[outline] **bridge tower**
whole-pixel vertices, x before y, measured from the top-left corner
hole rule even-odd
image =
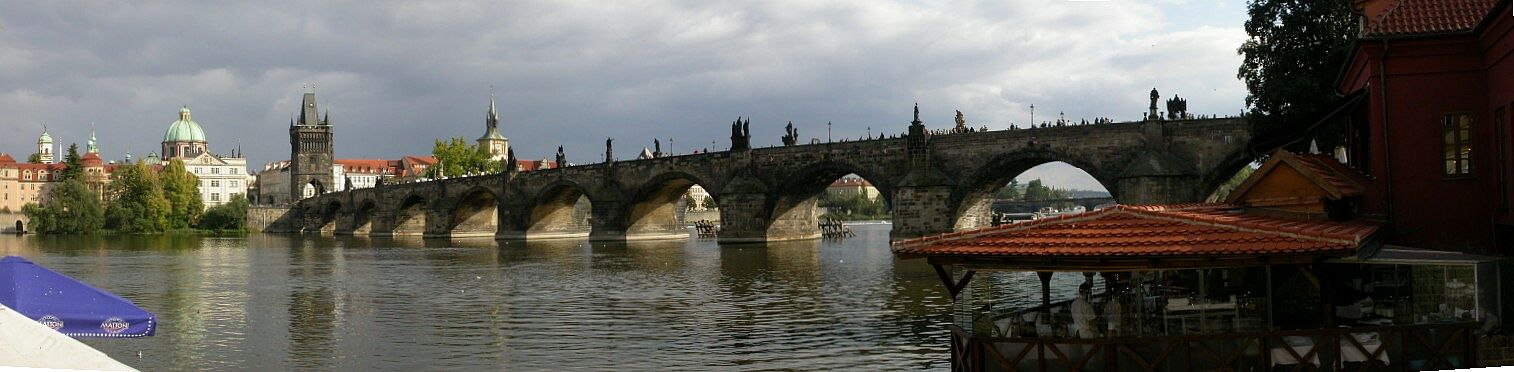
[[[290,200],[294,201],[332,191],[334,186],[333,163],[333,132],[329,122],[329,110],[325,118],[320,118],[314,92],[306,91],[303,96],[298,120],[290,124],[289,131],[291,147],[290,166]]]

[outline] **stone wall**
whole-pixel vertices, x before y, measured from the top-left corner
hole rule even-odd
[[[288,207],[262,206],[251,206],[248,208],[247,225],[248,230],[254,232],[281,233],[299,233],[301,226],[293,219],[298,215],[289,213],[292,209]]]
[[[20,221],[24,229],[30,230],[30,223],[28,218],[24,214],[15,212],[0,212],[0,233],[10,233],[25,232],[16,230],[16,222]]]

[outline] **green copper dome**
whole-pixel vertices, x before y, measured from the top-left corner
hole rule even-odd
[[[165,133],[163,142],[208,142],[203,130],[198,123],[192,120],[189,109],[185,106],[180,111],[179,120],[173,122]]]
[[[42,144],[47,143],[49,144],[53,142],[53,139],[48,132],[44,128],[44,131],[41,135],[38,140],[38,144]]]

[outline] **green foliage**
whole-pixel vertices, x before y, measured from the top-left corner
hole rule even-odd
[[[861,193],[850,195],[834,195],[827,192],[821,194],[817,203],[818,206],[827,208],[828,214],[823,217],[847,220],[865,220],[882,219],[888,217],[888,211],[882,198],[870,199]]]
[[[998,198],[1013,201],[1040,201],[1064,199],[1072,198],[1072,192],[1051,187],[1045,186],[1043,181],[1039,179],[1035,179],[1022,186],[1013,181],[1008,185],[1000,189],[996,195]]]
[[[1017,180],[1011,180],[1009,184],[1001,188],[996,192],[995,196],[997,199],[1012,200],[1018,200],[1022,195],[1023,186],[1019,185]]]
[[[53,188],[43,204],[28,204],[23,207],[23,213],[30,219],[32,230],[44,234],[70,234],[98,232],[104,225],[104,210],[96,194],[89,189],[82,180],[68,179],[59,183]]]
[[[492,159],[486,147],[471,144],[462,137],[454,137],[448,141],[436,140],[432,153],[439,163],[427,169],[427,178],[438,178],[438,176],[457,177],[474,174],[498,173],[502,168],[500,162]]]
[[[32,154],[28,156],[27,161],[29,163],[40,163],[41,161],[41,153],[32,153]]]
[[[1288,123],[1295,122],[1333,102],[1336,97],[1335,81],[1357,35],[1357,23],[1349,1],[1281,0],[1250,0],[1248,7],[1249,20],[1244,24],[1249,37],[1237,51],[1245,57],[1237,75],[1248,88],[1247,105],[1253,124],[1253,138],[1263,138],[1278,134]],[[1331,148],[1344,142],[1344,129],[1333,125],[1315,137],[1322,148]]]
[[[163,170],[160,176],[160,182],[165,198],[169,201],[168,220],[168,228],[173,229],[182,229],[194,226],[204,209],[203,202],[200,197],[198,177],[188,172],[180,159],[173,159]]]
[[[198,229],[223,231],[230,230],[240,231],[245,229],[248,206],[248,199],[242,194],[233,194],[227,203],[209,208],[199,220]]]
[[[1226,199],[1232,191],[1233,191],[1242,183],[1254,173],[1256,169],[1248,165],[1244,167],[1218,188],[1210,199],[1212,201],[1222,201]]]
[[[704,201],[704,205],[706,209],[711,209],[718,208],[715,199],[711,196],[706,195]]]
[[[68,146],[68,154],[63,155],[63,179],[68,180],[84,180],[84,161],[79,159],[79,145],[70,143]]]
[[[164,231],[168,226],[168,214],[171,209],[170,203],[165,196],[157,175],[143,162],[139,161],[135,164],[119,167],[112,174],[109,195],[110,202],[105,211],[105,226],[110,229],[128,233],[154,233]]]

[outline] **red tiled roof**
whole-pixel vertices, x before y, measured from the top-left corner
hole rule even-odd
[[[517,169],[521,171],[531,171],[547,169],[551,169],[555,167],[555,161],[539,160],[517,160]]]
[[[1008,257],[1101,257],[1118,256],[1123,258],[1158,257],[1204,257],[1353,252],[1378,229],[1379,225],[1361,222],[1337,222],[1305,221],[1244,214],[1237,208],[1221,204],[1185,204],[1177,205],[1117,206],[1083,214],[1068,215],[983,229],[901,241],[893,245],[894,253],[907,256]]]
[[[1400,36],[1444,34],[1471,31],[1487,16],[1489,12],[1500,0],[1398,0],[1393,3],[1368,25],[1363,33],[1364,38],[1375,38]]]
[[[336,159],[332,161],[343,166],[344,172],[351,173],[381,173],[390,174],[394,173],[394,167],[392,161],[381,159]]]
[[[19,163],[15,165],[18,169],[27,170],[62,170],[67,167],[65,163],[54,163],[50,164],[42,163]]]
[[[16,162],[13,157],[12,158],[9,154],[1,153],[0,154],[0,164],[12,164],[16,163]]]

